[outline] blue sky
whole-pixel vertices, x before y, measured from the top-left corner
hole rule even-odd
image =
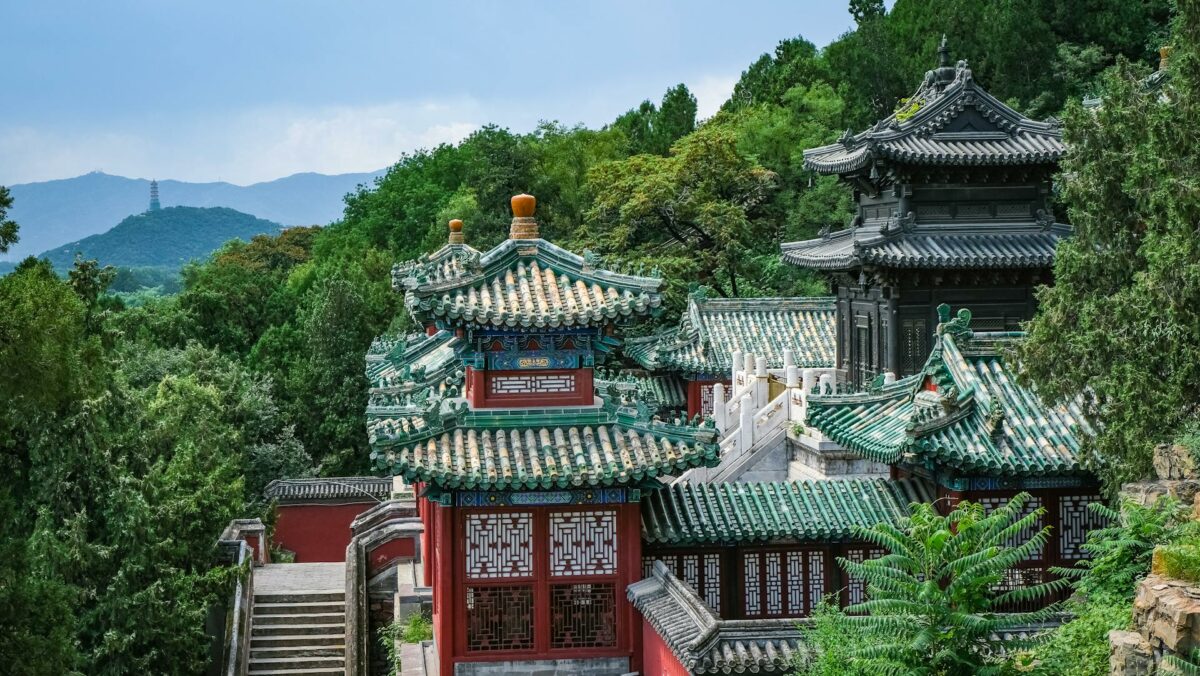
[[[524,132],[543,118],[598,127],[647,97],[657,101],[667,87],[683,81],[697,94],[701,115],[712,113],[727,96],[742,69],[782,39],[802,35],[822,47],[853,25],[844,2],[741,0],[496,1],[416,2],[373,0],[130,0],[25,2],[0,0],[3,105],[0,109],[0,185],[61,178],[96,170],[136,177],[250,183],[304,171],[331,173],[374,170],[391,164],[405,151],[460,139],[482,124],[493,122]]]

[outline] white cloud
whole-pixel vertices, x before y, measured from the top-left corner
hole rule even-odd
[[[460,140],[479,126],[484,116],[477,102],[467,98],[450,101],[403,101],[357,106],[333,106],[309,110],[286,106],[256,108],[222,117],[212,116],[164,124],[162,119],[125,129],[86,133],[24,127],[0,130],[0,184],[64,178],[96,169],[119,175],[199,181],[221,180],[242,184],[268,180],[303,171],[338,173],[376,170],[392,164],[405,152]]]
[[[705,119],[714,115],[729,98],[740,76],[706,75],[687,85],[697,100],[697,119]]]

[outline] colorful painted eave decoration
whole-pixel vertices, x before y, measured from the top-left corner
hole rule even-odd
[[[1023,336],[1018,333],[976,333],[969,330],[970,313],[962,309],[954,320],[945,306],[938,308],[942,316],[934,349],[921,372],[874,392],[846,395],[813,395],[809,400],[808,425],[842,445],[876,461],[951,470],[961,475],[992,476],[1042,476],[1082,474],[1080,436],[1092,431],[1077,404],[1049,405],[1017,382],[1015,373],[1005,360],[1005,351]]]
[[[767,358],[768,368],[782,368],[785,349],[795,352],[797,367],[833,367],[836,348],[836,313],[835,298],[827,297],[762,298],[746,299],[710,299],[695,293],[689,297],[689,306],[675,331],[626,341],[625,354],[647,369],[664,369],[695,376],[726,377],[732,368],[731,355],[736,350]]]
[[[550,409],[467,411],[464,406],[451,401],[438,403],[420,417],[368,426],[375,468],[415,481],[426,481],[441,489],[498,490],[523,490],[638,485],[657,477],[673,475],[694,467],[714,466],[720,461],[715,429],[707,422],[701,425],[673,424],[652,419],[649,407],[623,408]]]
[[[854,526],[869,527],[878,523],[895,523],[909,514],[909,505],[914,502],[931,502],[934,498],[932,485],[920,479],[887,480],[883,479],[838,479],[824,481],[673,484],[649,494],[642,502],[642,522],[643,540],[650,544],[677,545],[812,541],[844,541],[853,539]]]
[[[452,244],[427,257],[396,266],[393,271],[393,287],[404,292],[406,305],[418,320],[458,325],[516,329],[545,329],[596,326],[627,317],[657,314],[662,304],[661,278],[618,273],[596,267],[597,259],[593,255],[580,256],[541,239],[525,240],[509,239],[483,255],[465,244]]]

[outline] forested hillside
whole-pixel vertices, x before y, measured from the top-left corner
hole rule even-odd
[[[203,608],[222,582],[210,573],[212,541],[231,517],[257,515],[262,486],[276,476],[356,474],[368,470],[363,356],[374,335],[412,329],[390,282],[390,267],[443,244],[448,218],[464,219],[467,242],[483,250],[506,237],[511,194],[536,194],[542,236],[574,250],[591,249],[613,266],[659,268],[669,283],[666,321],[675,320],[691,285],[705,285],[719,297],[822,293],[822,282],[779,262],[778,243],[813,236],[825,225],[840,227],[850,217],[848,187],[804,171],[801,152],[889,114],[920,82],[943,35],[991,92],[1033,116],[1065,115],[1070,141],[1090,144],[1074,168],[1091,189],[1066,189],[1060,218],[1085,218],[1093,229],[1085,242],[1110,242],[1094,210],[1117,203],[1125,225],[1169,215],[1173,231],[1144,231],[1157,248],[1133,256],[1180,289],[1161,348],[1199,354],[1193,308],[1200,306],[1194,276],[1168,276],[1170,256],[1195,254],[1172,239],[1196,212],[1193,190],[1155,188],[1152,209],[1141,212],[1115,196],[1118,184],[1144,186],[1156,168],[1184,165],[1154,149],[1188,154],[1177,137],[1139,136],[1119,111],[1132,104],[1133,83],[1148,74],[1167,35],[1172,2],[1101,0],[1086,3],[901,0],[887,13],[881,0],[851,0],[857,28],[821,50],[797,36],[750,64],[718,115],[697,121],[695,100],[682,84],[596,130],[549,121],[527,134],[487,125],[462,142],[404,155],[374,185],[348,196],[342,218],[326,229],[301,228],[230,244],[185,271],[181,292],[131,308],[104,291],[113,274],[91,263],[78,266],[62,281],[47,265],[27,259],[0,287],[0,473],[0,664],[18,674],[194,673],[205,658]],[[1082,358],[1112,325],[1097,317],[1127,317],[1165,299],[1151,288],[1112,307],[1103,300],[1145,280],[1136,264],[1097,274],[1085,246],[1067,256],[1065,280],[1088,293],[1087,314],[1070,314],[1070,298],[1047,297],[1056,313],[1036,345],[1066,339],[1082,316],[1092,338],[1066,352],[1037,351],[1055,365]],[[1091,129],[1077,102],[1084,93],[1100,93],[1100,73],[1121,61],[1107,84],[1122,94],[1102,116],[1139,142],[1138,171],[1116,175],[1121,159],[1097,149],[1110,137]],[[1186,424],[1194,403],[1195,364],[1174,359],[1164,399],[1148,411],[1173,413],[1132,455]],[[1159,368],[1154,352],[1135,342],[1105,344],[1103,367],[1132,378],[1136,367],[1121,368],[1131,345],[1145,353],[1141,369]],[[1067,369],[1055,393],[1065,393],[1090,374],[1083,367]],[[2,210],[10,206],[0,193],[0,252],[13,241]]]
[[[129,216],[108,231],[45,252],[39,257],[47,259],[57,270],[65,273],[72,265],[76,256],[98,261],[101,265],[119,267],[152,267],[179,268],[191,261],[206,258],[226,242],[233,239],[249,240],[256,235],[278,233],[284,227],[279,224],[228,208],[169,207]]]

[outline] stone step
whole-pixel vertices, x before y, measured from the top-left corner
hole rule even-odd
[[[333,668],[297,669],[279,669],[254,671],[248,672],[252,676],[345,676],[345,671],[344,667],[335,667]]]
[[[344,633],[340,633],[297,635],[271,636],[251,636],[251,651],[260,648],[278,648],[294,646],[301,647],[324,646],[342,646],[344,642]]]
[[[344,671],[345,659],[340,656],[331,656],[323,657],[314,656],[310,657],[296,657],[261,659],[251,659],[249,663],[249,674],[270,673],[290,673],[295,670],[304,669],[340,669]]]
[[[265,668],[261,670],[248,672],[248,676],[345,676],[345,671],[344,667],[331,667],[329,668],[303,668],[299,669],[285,668]]]
[[[334,635],[343,636],[345,631],[345,624],[340,622],[331,624],[301,624],[263,625],[252,623],[251,637],[266,636],[324,635]]]
[[[284,614],[336,613],[343,613],[345,609],[345,601],[329,601],[298,603],[256,603],[253,607],[253,614],[257,616],[261,615]]]
[[[321,602],[345,602],[345,591],[327,590],[298,590],[296,591],[268,592],[255,592],[254,601],[256,605],[260,603],[298,603]]]
[[[344,623],[344,612],[332,613],[291,614],[269,615],[253,615],[252,624],[262,626],[272,625],[331,624]]]
[[[252,661],[257,660],[308,657],[344,657],[345,653],[344,645],[340,643],[331,645],[309,645],[274,647],[259,647],[252,644],[250,653]]]

